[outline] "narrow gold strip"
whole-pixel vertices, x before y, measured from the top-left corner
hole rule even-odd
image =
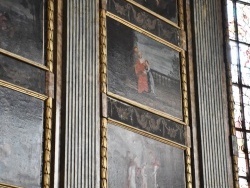
[[[132,101],[124,97],[122,97],[118,95],[108,91],[107,94],[107,95],[119,100],[120,100],[127,103],[135,106],[140,108],[151,112],[155,114],[163,117],[166,118],[175,122],[183,125],[188,125],[180,119],[168,114],[163,112],[150,107],[144,105],[140,103],[138,103],[134,101]]]
[[[179,21],[180,29],[183,30],[184,30],[184,11],[183,4],[183,0],[177,0],[178,2],[179,16]]]
[[[139,129],[126,124],[115,120],[110,118],[108,118],[108,123],[114,124],[118,126],[126,129],[139,134],[150,138],[163,143],[170,145],[183,150],[186,150],[188,147],[184,145],[179,144],[173,141],[161,137],[145,131]]]
[[[51,145],[52,135],[51,137],[52,131],[52,98],[50,97],[46,100],[46,104],[45,123],[45,139],[44,162],[44,188],[49,188],[50,186],[50,181],[51,163]]]
[[[185,52],[183,52],[185,51],[181,52],[181,66],[182,88],[183,107],[183,111],[184,121],[186,125],[189,125],[189,121],[188,108],[188,102],[187,85],[187,80],[186,65],[186,61]]]
[[[48,28],[47,35],[47,68],[48,66],[49,71],[53,72],[53,42],[54,22],[54,0],[48,0],[48,25],[47,23]]]
[[[22,187],[11,185],[3,183],[0,183],[0,188],[22,188]]]
[[[186,150],[186,185],[187,183],[186,187],[188,188],[192,188],[192,174],[191,159],[191,150],[192,149],[188,148]]]
[[[123,19],[109,12],[107,12],[106,15],[115,20],[135,30],[155,40],[175,50],[179,52],[183,51],[183,49],[157,36],[156,36],[149,32]]]
[[[44,70],[49,70],[47,67],[34,61],[32,61],[19,55],[13,53],[8,51],[1,48],[0,49],[0,53],[10,57],[14,58],[23,62],[31,65]]]
[[[107,91],[107,36],[106,19],[106,12],[103,8],[100,12],[100,65],[101,69],[100,72],[101,79],[100,77],[101,83],[101,92],[106,93]]]
[[[44,168],[43,187],[46,188],[50,188],[51,186],[50,187],[51,181],[50,183],[51,175],[51,149],[52,129],[52,101],[53,101],[51,97],[49,97],[46,102],[45,125],[45,137],[44,146],[45,144],[44,153]],[[50,72],[53,73],[53,55],[54,35],[53,36],[54,28],[54,0],[48,0],[47,17],[48,15],[47,26],[48,30],[47,31],[47,66]]]
[[[36,98],[42,100],[46,100],[48,97],[47,96],[33,91],[19,86],[10,83],[0,79],[0,86],[1,86],[11,89],[15,91],[21,92],[22,93]]]
[[[166,18],[160,15],[145,7],[139,4],[133,0],[125,0],[128,2],[140,8],[156,17],[169,24],[179,29],[181,28],[178,26],[179,25]]]
[[[108,175],[107,172],[107,120],[106,118],[102,118],[101,121],[101,188],[107,188]]]

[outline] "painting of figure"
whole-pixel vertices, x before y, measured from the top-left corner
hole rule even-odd
[[[0,48],[28,59],[34,61],[38,63],[44,63],[44,26],[45,22],[44,15],[44,9],[45,9],[43,0],[36,1],[32,0],[1,0],[0,3]]]
[[[108,51],[107,49],[108,78],[108,91],[113,94],[120,96],[127,99],[133,103],[142,105],[146,108],[149,107],[154,110],[168,114],[182,120],[182,100],[179,52],[174,50],[169,47],[122,24],[108,17],[107,22],[107,43]]]
[[[108,123],[108,188],[114,188],[118,187],[123,188],[167,188],[185,188],[185,170],[184,151],[154,140],[132,132],[117,126]]]

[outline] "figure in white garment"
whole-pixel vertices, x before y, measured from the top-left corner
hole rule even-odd
[[[151,93],[155,94],[155,85],[154,80],[150,67],[148,60],[145,60],[145,64],[147,65],[147,69],[146,67],[148,78],[148,82],[149,88]]]
[[[134,156],[135,157],[131,160],[128,171],[128,188],[136,188],[136,167],[137,169],[136,158],[138,157]]]

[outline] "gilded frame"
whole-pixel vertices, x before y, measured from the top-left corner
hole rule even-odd
[[[44,133],[45,131],[44,137],[43,160],[43,166],[42,164],[43,171],[43,175],[41,185],[45,188],[51,187],[51,152],[52,142],[51,144],[52,138],[52,114],[53,92],[50,84],[52,84],[53,80],[53,69],[54,59],[53,55],[54,51],[53,47],[54,45],[54,8],[55,4],[54,0],[46,0],[47,8],[47,27],[46,34],[47,32],[46,43],[47,44],[46,51],[46,59],[45,61],[46,65],[43,65],[29,59],[0,48],[0,54],[2,54],[18,60],[22,63],[25,63],[46,71],[47,76],[46,77],[46,88],[48,88],[46,95],[38,93],[33,91],[5,81],[0,79],[0,86],[11,89],[13,90],[41,100],[45,102],[45,106]],[[9,185],[4,183],[0,183],[0,187],[13,188],[17,188],[18,186]]]
[[[121,101],[122,101],[151,112],[186,126],[189,126],[188,101],[187,87],[186,56],[186,36],[184,20],[184,7],[183,0],[178,0],[179,12],[179,24],[171,23],[171,21],[158,15],[146,8],[137,4],[137,3],[132,0],[124,0],[141,8],[151,14],[165,21],[169,24],[179,29],[181,37],[180,41],[181,45],[180,44],[181,48],[170,43],[126,21],[111,13],[106,10],[106,6],[107,0],[101,0],[100,19],[100,69],[101,91],[103,94],[103,109],[101,123],[101,188],[108,188],[108,158],[107,149],[108,145],[107,138],[107,124],[112,123],[123,128],[127,129],[131,131],[154,139],[164,143],[175,147],[180,148],[185,152],[185,167],[186,183],[186,187],[192,188],[192,181],[191,158],[191,148],[189,144],[187,146],[179,145],[172,141],[160,138],[154,135],[152,135],[144,131],[138,130],[130,126],[114,120],[107,118],[107,101],[106,97],[109,96]],[[183,119],[179,119],[170,115],[156,110],[145,108],[145,106],[132,102],[121,97],[113,94],[108,91],[107,84],[107,27],[106,22],[107,16],[112,18],[150,37],[155,40],[164,44],[180,52],[181,59],[180,63],[181,69],[182,102],[183,114]],[[189,138],[186,138],[187,140],[191,137],[188,135]]]

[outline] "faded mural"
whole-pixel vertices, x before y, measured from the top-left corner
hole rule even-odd
[[[111,188],[175,188],[185,188],[185,172],[184,151],[143,136],[134,133],[127,130],[111,124],[108,124],[108,187]]]

